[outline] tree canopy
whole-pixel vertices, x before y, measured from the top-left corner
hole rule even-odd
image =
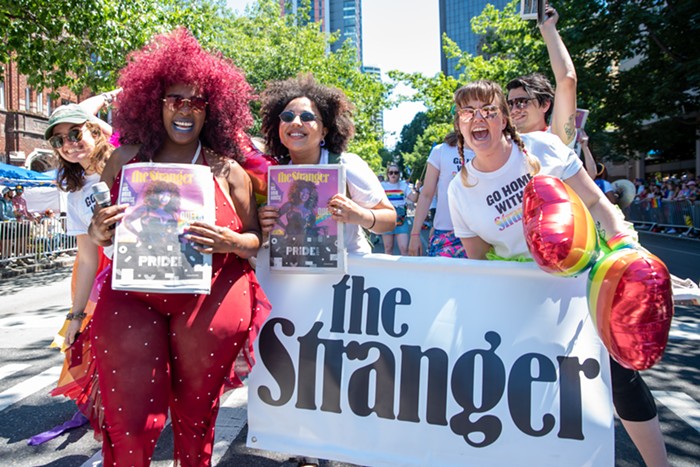
[[[574,61],[578,78],[578,107],[589,109],[590,113],[586,127],[595,155],[617,160],[641,157],[652,151],[666,160],[686,159],[694,156],[699,121],[698,112],[700,93],[700,51],[694,39],[700,31],[700,11],[695,0],[558,0],[555,5],[560,15],[557,27]],[[453,83],[440,73],[431,79],[421,75],[393,74],[394,79],[418,89],[414,99],[423,101],[431,124],[443,122],[449,105],[434,96],[452,96],[456,85],[479,79],[491,79],[503,85],[518,75],[539,71],[554,81],[545,46],[534,21],[522,21],[518,14],[519,1],[515,0],[500,12],[489,4],[480,15],[471,20],[471,28],[482,36],[481,55],[475,56],[465,53],[448,37],[443,37],[443,48],[448,56],[457,57],[462,70],[459,79]],[[418,147],[408,150],[398,145],[414,159]]]
[[[387,107],[392,86],[381,82],[376,76],[362,73],[355,50],[345,44],[338,52],[329,52],[331,42],[337,40],[337,35],[325,35],[317,23],[310,22],[308,16],[309,2],[295,14],[281,15],[278,0],[257,0],[239,17],[228,10],[223,0],[199,0],[184,2],[177,0],[65,0],[59,2],[46,0],[17,0],[0,5],[0,28],[5,46],[0,52],[0,63],[16,62],[20,73],[25,74],[30,85],[38,89],[68,87],[78,94],[85,88],[98,92],[114,87],[119,70],[125,65],[128,53],[141,47],[156,34],[166,32],[180,25],[186,26],[207,49],[220,52],[245,72],[248,81],[259,94],[269,81],[289,78],[304,72],[312,72],[321,83],[341,88],[355,105],[356,135],[349,149],[359,154],[377,171],[381,165],[382,130],[378,124],[381,110]],[[257,122],[252,129],[253,134],[259,127],[258,102],[252,102],[252,109]]]

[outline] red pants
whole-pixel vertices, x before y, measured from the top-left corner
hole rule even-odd
[[[249,281],[241,269],[230,264],[214,274],[211,295],[165,294],[113,291],[110,278],[102,289],[92,323],[92,348],[96,359],[100,390],[105,413],[102,425],[104,466],[145,466],[149,464],[158,438],[165,424],[169,408],[174,435],[175,459],[179,466],[210,466],[214,427],[224,380],[230,373],[235,358],[245,343],[250,325],[252,300]]]

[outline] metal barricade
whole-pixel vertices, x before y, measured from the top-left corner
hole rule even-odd
[[[66,234],[66,217],[57,218],[47,218],[36,221],[6,221],[0,222],[0,266],[5,266],[20,260],[40,262],[46,261],[62,254],[73,252],[77,250],[77,238]]]
[[[629,206],[623,210],[627,220],[646,227],[646,230],[671,234],[682,234],[696,237],[700,229],[700,201],[680,200],[657,200],[643,199],[636,200]]]

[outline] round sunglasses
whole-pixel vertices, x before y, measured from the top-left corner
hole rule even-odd
[[[68,131],[67,135],[55,135],[48,139],[51,146],[55,149],[61,149],[66,141],[74,143],[82,141],[83,127],[78,128],[73,128]]]
[[[477,113],[479,113],[483,119],[493,119],[498,115],[499,111],[498,107],[494,105],[487,105],[481,108],[466,107],[458,109],[458,114],[460,119],[463,123],[467,123],[473,120]]]
[[[307,111],[304,111],[298,114],[301,122],[306,123],[312,122],[317,120],[317,116],[311,112]],[[280,113],[279,117],[282,122],[289,123],[293,122],[297,115],[291,111],[285,111]]]
[[[198,96],[189,98],[185,98],[181,96],[177,95],[169,95],[162,99],[165,104],[169,109],[173,111],[177,111],[181,109],[186,104],[195,112],[199,112],[204,111],[208,103],[208,101],[204,97]]]
[[[507,100],[507,104],[510,109],[514,107],[517,109],[521,110],[526,108],[529,102],[530,101],[534,99],[535,98],[525,97],[518,97],[516,98]]]

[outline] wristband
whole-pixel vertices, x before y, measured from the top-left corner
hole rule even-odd
[[[373,219],[372,223],[368,228],[368,230],[370,230],[375,226],[376,222],[376,217],[372,209],[369,209],[369,211],[371,214]]]

